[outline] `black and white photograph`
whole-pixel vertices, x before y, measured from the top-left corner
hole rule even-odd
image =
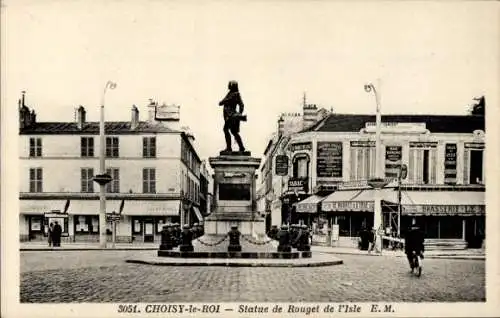
[[[1,203],[2,317],[263,317],[395,317],[499,317],[499,201],[500,3],[493,1],[254,1],[1,0]]]

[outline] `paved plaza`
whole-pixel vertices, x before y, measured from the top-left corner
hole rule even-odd
[[[300,302],[401,301],[411,302],[426,301],[485,301],[485,262],[480,260],[426,259],[424,274],[419,278],[410,275],[405,258],[389,256],[338,255],[344,261],[344,265],[308,268],[209,267],[166,267],[125,263],[125,259],[153,255],[156,251],[25,251],[21,252],[21,302],[48,302],[52,303],[81,302],[277,302]]]

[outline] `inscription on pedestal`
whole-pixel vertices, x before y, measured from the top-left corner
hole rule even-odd
[[[251,184],[241,184],[223,183],[218,184],[219,190],[219,200],[232,201],[247,201],[251,200]]]

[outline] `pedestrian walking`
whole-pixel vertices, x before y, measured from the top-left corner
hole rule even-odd
[[[412,224],[408,230],[405,236],[405,253],[407,257],[412,273],[413,273],[415,269],[417,270],[417,275],[421,276],[420,275],[422,270],[422,263],[424,250],[424,246],[425,236],[423,232],[417,224],[415,219],[413,219]],[[416,268],[415,259],[416,257],[418,262],[418,267]]]
[[[56,247],[60,247],[60,244],[62,232],[62,228],[58,223],[56,220],[55,223],[52,233],[53,237],[53,246]]]
[[[47,232],[48,238],[48,245],[50,248],[53,244],[53,230],[54,224],[52,223],[50,223],[48,229],[48,234]]]

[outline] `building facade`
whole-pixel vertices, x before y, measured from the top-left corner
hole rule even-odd
[[[113,179],[106,187],[106,213],[114,212],[121,215],[116,234],[117,242],[157,242],[163,225],[167,222],[192,223],[201,221],[200,204],[200,159],[192,145],[193,137],[178,129],[179,107],[171,107],[151,102],[148,106],[148,121],[140,121],[138,108],[133,105],[129,122],[105,122],[105,154],[106,171]],[[99,123],[87,121],[84,106],[77,108],[75,122],[37,122],[35,111],[26,106],[23,96],[19,103],[20,127],[19,137],[20,181],[20,240],[45,240],[49,223],[59,221],[63,228],[63,239],[70,241],[99,241],[99,226],[106,226],[111,239],[111,224],[99,224],[99,185],[93,181],[93,177],[100,173],[99,158],[100,151],[99,132]]]
[[[485,127],[484,116],[384,115],[382,119],[382,170],[388,184],[383,197],[384,227],[394,227],[394,217],[401,205],[400,229],[405,229],[414,217],[423,227],[428,238],[461,240],[469,242],[480,236],[484,237],[485,203]],[[374,202],[373,191],[368,185],[368,180],[375,177],[375,115],[330,114],[322,120],[306,129],[291,135],[286,142],[284,155],[289,158],[288,180],[281,192],[282,216],[277,216],[273,223],[283,222],[283,215],[288,214],[289,223],[311,222],[325,233],[329,233],[333,225],[338,226],[338,236],[356,238],[361,228],[370,228],[373,224]],[[401,180],[401,186],[397,181],[402,166],[406,166],[408,176]],[[306,194],[306,198],[299,196],[301,192]]]

